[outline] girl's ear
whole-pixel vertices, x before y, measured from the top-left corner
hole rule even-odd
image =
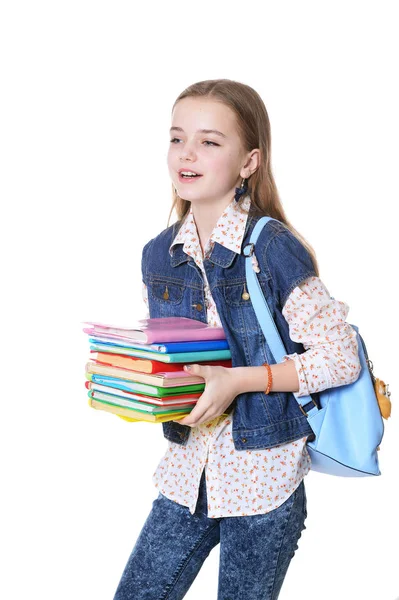
[[[261,155],[259,149],[254,149],[249,153],[245,166],[244,164],[243,170],[240,174],[242,177],[247,179],[259,168],[260,164],[260,159]]]

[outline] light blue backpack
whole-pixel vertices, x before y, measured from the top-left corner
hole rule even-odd
[[[374,377],[365,344],[356,326],[352,325],[357,335],[361,373],[357,380],[353,383],[332,388],[319,392],[321,409],[309,395],[296,398],[299,405],[315,435],[315,440],[306,442],[311,461],[311,468],[316,471],[337,476],[358,477],[381,474],[379,467],[377,452],[384,433],[384,426],[374,386]],[[250,259],[246,261],[246,277],[247,285],[254,309],[268,345],[276,362],[282,362],[283,356],[287,353],[262,292],[258,279],[252,267],[251,257],[260,232],[271,217],[262,217],[255,226],[248,245],[243,248],[244,255]],[[313,401],[314,407],[306,413],[302,406]]]

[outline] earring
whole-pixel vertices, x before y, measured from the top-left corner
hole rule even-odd
[[[240,188],[235,187],[235,194],[234,199],[237,203],[243,195],[244,194],[247,192],[248,188],[245,184],[246,180],[245,177],[242,181]]]

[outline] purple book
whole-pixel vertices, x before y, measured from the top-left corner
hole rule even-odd
[[[211,326],[206,323],[193,319],[182,317],[168,317],[164,318],[149,318],[138,320],[135,325],[126,327],[90,322],[84,322],[92,326],[91,335],[111,334],[125,340],[136,341],[141,343],[148,344],[167,342],[197,341],[206,340],[217,340],[226,339],[223,328]]]

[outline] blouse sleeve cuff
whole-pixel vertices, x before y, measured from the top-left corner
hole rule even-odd
[[[283,356],[283,363],[287,360],[293,360],[296,369],[299,382],[299,389],[297,392],[293,392],[296,397],[300,397],[310,395],[310,392],[308,387],[308,383],[306,378],[306,374],[301,361],[300,355],[294,353],[292,354],[288,354]]]

